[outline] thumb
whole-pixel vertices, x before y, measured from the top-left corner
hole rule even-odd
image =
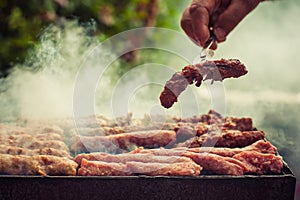
[[[242,0],[232,0],[231,3],[224,12],[219,15],[216,20],[214,24],[214,33],[218,42],[222,42],[226,40],[227,35],[238,25],[241,20],[259,4],[260,0],[246,0],[248,1]]]

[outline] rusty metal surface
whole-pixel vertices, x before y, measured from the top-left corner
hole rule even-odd
[[[294,197],[296,178],[287,166],[282,175],[269,175],[255,176],[249,175],[236,177],[230,176],[208,175],[204,175],[197,177],[155,177],[141,176],[119,177],[52,177],[30,176],[0,176],[0,199],[11,200],[9,199],[37,200],[46,199],[69,200],[85,199],[89,200],[130,199],[165,199],[181,199],[221,200],[242,200],[254,199],[259,200],[292,200]]]

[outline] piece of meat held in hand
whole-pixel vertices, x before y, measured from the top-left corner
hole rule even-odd
[[[247,167],[248,169],[248,173],[259,174],[259,175],[268,173],[269,172],[277,173],[281,173],[283,166],[283,162],[281,157],[273,154],[266,154],[254,151],[246,151],[235,155],[233,158],[239,160],[244,163]]]
[[[201,85],[202,81],[208,80],[217,81],[221,81],[227,78],[237,78],[246,74],[247,74],[246,66],[239,61],[240,60],[234,59],[225,60],[227,59],[220,59],[222,60],[208,61],[202,64],[190,65],[183,68],[181,72],[178,72],[173,75],[171,79],[167,81],[163,91],[160,96],[160,101],[162,106],[166,108],[170,108],[176,102],[178,97],[186,88],[190,84],[194,83],[198,87]]]

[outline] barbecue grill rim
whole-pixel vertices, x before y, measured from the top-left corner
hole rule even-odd
[[[182,179],[197,180],[201,179],[205,180],[210,179],[246,179],[246,178],[251,179],[258,179],[279,178],[277,179],[284,178],[291,178],[296,179],[296,177],[292,171],[284,161],[284,167],[281,174],[277,174],[255,175],[244,175],[240,176],[224,175],[210,175],[188,176],[149,176],[145,175],[127,176],[50,176],[28,175],[0,175],[0,182],[2,178],[16,178],[37,179],[121,179],[158,179]]]
[[[295,175],[286,162],[283,159],[284,168],[283,166],[282,173],[280,174],[275,174],[253,175],[243,175],[239,176],[225,175],[216,175],[218,174],[210,175],[188,176],[149,176],[145,175],[125,176],[63,176],[52,176],[48,175],[44,176],[38,175],[0,175],[0,182],[2,178],[28,178],[37,179],[35,178],[42,179],[87,179],[85,178],[92,179],[142,179],[140,178],[149,179],[159,178],[172,179],[243,179],[248,178],[252,179],[273,178],[285,178],[289,177],[297,179]]]

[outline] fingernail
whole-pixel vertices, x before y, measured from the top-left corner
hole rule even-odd
[[[214,32],[216,37],[218,38],[216,39],[220,42],[225,41],[227,33],[226,35],[226,33],[224,29],[220,28],[216,28]]]

